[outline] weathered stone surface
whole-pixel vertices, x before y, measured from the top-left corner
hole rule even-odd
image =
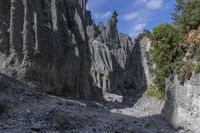
[[[171,123],[174,127],[183,129],[188,130],[195,133],[199,133],[200,131],[200,101],[200,73],[198,73],[194,71],[191,75],[191,77],[185,77],[181,75],[182,73],[181,69],[185,67],[184,65],[179,65],[177,69],[170,72],[169,76],[166,81],[166,99],[164,108],[162,112],[163,117]],[[188,64],[189,63],[194,65],[198,65],[199,62],[196,60],[195,53],[199,40],[199,27],[198,30],[193,30],[188,33],[185,37],[184,40],[181,45],[185,50],[185,55],[182,59],[184,63]]]
[[[190,130],[196,133],[200,132],[199,126],[200,124],[200,102],[199,104],[200,98],[200,74],[196,74],[198,75],[193,75],[190,80],[188,80],[183,86],[178,80],[177,76],[172,75],[167,79],[166,94],[166,100],[164,108],[162,112],[163,117],[171,123],[174,127],[178,128],[182,128],[186,130]]]
[[[115,48],[116,50],[119,46],[119,42],[120,44],[119,39],[119,35],[117,27],[118,19],[117,20],[118,15],[116,11],[114,11],[110,19],[106,28],[106,39],[108,44],[107,45],[111,48]]]
[[[48,87],[41,87],[44,91],[48,91],[62,95],[68,95],[78,97],[90,98],[95,97],[102,98],[102,92],[114,92],[117,90],[121,90],[125,87],[130,89],[145,88],[146,82],[145,74],[150,74],[143,69],[147,66],[144,62],[143,57],[145,57],[145,48],[140,49],[140,44],[146,47],[145,44],[150,42],[145,39],[143,41],[135,43],[129,36],[118,32],[117,25],[118,20],[117,19],[118,13],[114,11],[106,27],[101,22],[97,27],[91,17],[91,12],[86,10],[86,4],[87,0],[42,0],[38,1],[30,0],[0,0],[0,72],[24,81],[36,83],[43,86],[50,86]],[[46,90],[45,88],[54,88]],[[128,79],[128,82],[124,82]]]
[[[89,81],[90,77],[90,66],[89,51],[86,30],[86,20],[91,17],[86,15],[86,0],[81,0],[77,1],[71,0],[42,0],[38,1],[30,0],[0,0],[0,45],[1,49],[0,54],[0,72],[26,81],[38,82],[42,84],[49,85],[55,89],[51,91],[64,95],[72,95],[78,97],[88,97],[92,96],[90,89],[90,85]]]
[[[91,73],[95,86],[97,86],[103,90],[103,92],[113,92],[119,89],[122,89],[124,85],[126,66],[128,58],[131,56],[131,53],[134,47],[134,41],[128,36],[124,34],[118,32],[117,27],[117,14],[115,10],[108,23],[107,27],[105,27],[101,21],[97,28],[96,27],[97,33],[96,38],[90,38],[89,42],[90,44],[90,50],[92,62],[92,66]]]
[[[150,87],[150,86],[152,83],[152,76],[150,72],[151,66],[152,68],[152,63],[150,57],[150,50],[151,42],[149,38],[145,37],[140,40],[136,40],[136,43],[131,55],[132,55],[131,58],[130,57],[127,64],[127,68],[126,81],[128,83],[132,83],[130,82],[134,81],[134,85],[133,86],[139,90],[137,91],[143,91]]]
[[[141,39],[136,39],[136,41],[134,47],[129,56],[126,62],[125,69],[125,75],[123,89],[124,100],[132,99],[134,100],[135,98],[133,97],[137,97],[136,99],[141,98],[144,92],[151,86],[153,77],[152,76],[150,72],[151,70],[152,65],[150,57],[150,48],[151,42],[149,38],[145,37]]]

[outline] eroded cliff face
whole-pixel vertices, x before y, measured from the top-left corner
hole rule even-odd
[[[90,46],[90,50],[92,57],[92,66],[91,73],[95,86],[97,86],[103,90],[103,92],[109,92],[114,93],[112,92],[120,91],[126,95],[125,93],[129,93],[133,98],[135,94],[141,92],[139,91],[144,91],[150,86],[151,82],[151,77],[150,70],[151,66],[150,55],[150,48],[151,42],[149,38],[145,37],[141,39],[132,40],[129,36],[118,32],[117,27],[117,22],[118,22],[117,18],[118,14],[114,11],[106,27],[101,23],[97,26],[96,30],[97,30],[96,38],[90,38],[89,42]]]
[[[126,82],[128,83],[127,85],[134,87],[135,87],[137,92],[136,93],[138,92],[147,90],[152,84],[153,75],[152,75],[151,71],[152,67],[152,63],[150,55],[151,44],[151,40],[147,37],[143,37],[142,39],[136,39],[135,47],[134,48],[129,59],[128,59],[126,75]]]
[[[125,73],[127,61],[134,47],[134,43],[131,38],[127,35],[119,33],[118,34],[117,27],[117,14],[118,13],[114,12],[110,19],[106,27],[101,22],[97,27],[97,37],[95,38],[90,38],[89,42],[90,44],[90,50],[92,57],[92,65],[91,74],[95,85],[102,89],[105,92],[113,92],[117,90],[118,89],[122,89],[124,80]]]
[[[97,27],[91,17],[91,13],[86,10],[86,6],[87,0],[36,0],[0,0],[0,72],[26,82],[36,83],[45,87],[41,87],[42,91],[46,91],[62,95],[68,95],[78,97],[90,98],[94,97],[100,99],[102,99],[103,92],[115,92],[117,89],[122,91],[124,87],[133,90],[140,88],[144,89],[147,83],[146,79],[145,64],[143,59],[146,49],[140,48],[140,44],[144,45],[149,42],[148,39],[143,39],[143,41],[135,43],[129,36],[118,32],[117,27],[117,19],[118,13],[114,11],[106,27],[101,22]]]
[[[0,72],[26,81],[35,81],[48,85],[56,89],[50,91],[52,91],[64,95],[71,95],[79,97],[83,96],[84,97],[91,96],[89,80],[90,76],[90,60],[88,56],[89,54],[86,30],[87,20],[91,17],[85,8],[85,0],[73,1],[75,0],[0,0],[0,45],[1,49],[0,54]]]

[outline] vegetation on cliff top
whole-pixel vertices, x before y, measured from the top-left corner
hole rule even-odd
[[[151,54],[152,60],[155,65],[153,72],[154,76],[154,82],[152,87],[153,88],[149,90],[148,94],[151,95],[158,97],[164,96],[165,86],[165,80],[167,76],[169,71],[172,70],[177,69],[177,72],[179,76],[179,80],[184,82],[186,80],[192,75],[193,71],[200,71],[200,65],[187,61],[185,62],[184,63],[183,58],[188,50],[188,49],[181,46],[180,44],[184,42],[185,37],[191,30],[196,29],[197,29],[200,23],[200,1],[198,0],[177,0],[177,4],[174,13],[172,13],[172,17],[174,21],[174,24],[162,24],[154,28],[152,34],[151,32],[151,37],[153,44],[152,51],[151,49]],[[199,45],[196,45],[194,52],[193,50],[193,56],[197,59],[195,60],[200,61],[200,50]]]
[[[178,44],[178,42],[180,42],[182,36],[181,35],[176,27],[170,24],[161,24],[160,26],[156,27],[153,31],[152,36],[153,44],[153,48],[151,52],[152,59],[154,63],[156,66],[154,69],[153,74],[155,75],[154,84],[159,91],[164,91],[165,85],[165,79],[167,76],[169,69],[174,69],[175,66],[174,63],[178,62],[182,56],[182,51]]]
[[[200,1],[198,0],[177,0],[177,4],[175,10],[175,11],[172,15],[176,25],[178,25],[182,31],[182,32],[186,33],[193,29],[197,29],[200,23]]]

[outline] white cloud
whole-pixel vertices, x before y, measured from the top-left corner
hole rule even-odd
[[[139,15],[140,14],[136,12],[132,12],[134,13],[127,14],[123,16],[123,19],[126,21],[128,21],[136,19]]]
[[[131,31],[129,34],[130,37],[135,38],[141,33],[143,32],[139,32]]]
[[[153,10],[161,8],[163,5],[163,0],[149,0],[146,4],[146,8],[149,9]]]
[[[138,31],[136,32],[140,31],[144,30],[144,29],[146,25],[146,23],[139,23],[141,24],[137,24],[132,27],[133,31]]]
[[[137,5],[146,3],[148,0],[136,0],[134,3],[134,5]]]
[[[148,9],[153,10],[158,9],[162,7],[164,3],[164,0],[136,0],[134,3],[135,6],[142,5],[144,5],[146,9]]]
[[[106,2],[108,1],[106,0],[88,0],[86,7],[88,10],[92,10],[93,11],[99,7],[100,7]]]
[[[94,16],[97,20],[98,19],[102,20],[107,18],[111,16],[112,12],[110,11],[106,11],[108,12],[99,12],[94,14]]]
[[[140,33],[142,33],[146,25],[146,23],[140,23],[135,25],[134,25],[131,29],[129,33],[129,36],[133,37],[137,37]]]

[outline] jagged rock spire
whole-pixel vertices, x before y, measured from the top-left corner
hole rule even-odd
[[[106,36],[110,44],[108,45],[113,45],[118,46],[119,42],[118,30],[117,28],[118,18],[117,20],[118,15],[116,11],[114,11],[110,19],[109,20],[106,30]]]

